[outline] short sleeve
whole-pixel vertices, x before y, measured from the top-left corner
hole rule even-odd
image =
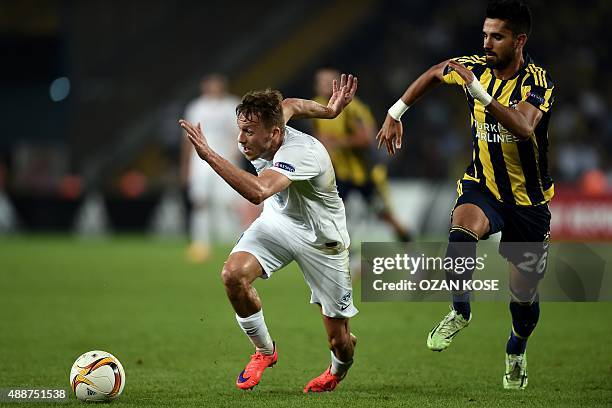
[[[521,89],[521,94],[522,100],[534,106],[545,113],[549,111],[554,101],[554,85],[549,75],[542,69],[537,67],[529,66],[527,69],[527,74],[523,82]]]
[[[461,87],[464,83],[463,79],[461,78],[459,74],[455,71],[448,65],[444,68],[443,77],[443,82],[447,84],[454,85],[461,85]]]
[[[274,157],[271,169],[276,171],[284,175],[293,181],[305,180],[313,178],[319,175],[322,171],[318,161],[314,153],[313,149],[309,149],[307,146],[293,145],[291,146],[284,146],[280,148]]]
[[[455,61],[464,65],[469,69],[473,71],[478,78],[479,74],[476,72],[481,72],[484,67],[485,69],[486,61],[485,56],[474,55],[470,56],[464,56],[451,59]],[[465,86],[465,83],[459,74],[447,65],[444,69],[442,78],[444,83],[448,84],[452,84],[461,86]]]

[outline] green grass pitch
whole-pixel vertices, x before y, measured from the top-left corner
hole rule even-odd
[[[308,380],[324,371],[330,360],[318,307],[309,304],[309,291],[294,263],[267,280],[255,283],[263,301],[266,320],[279,349],[279,364],[265,372],[262,382],[253,391],[243,392],[234,387],[235,378],[246,363],[253,348],[236,323],[218,275],[229,248],[217,248],[213,259],[204,265],[191,265],[185,262],[183,241],[157,241],[138,237],[83,241],[65,237],[5,237],[0,240],[0,387],[68,388],[70,364],[83,352],[98,348],[115,354],[124,365],[127,378],[123,395],[111,404],[116,407],[149,406],[187,407],[256,406],[334,407],[413,406],[451,407],[612,406],[612,303],[543,303],[542,317],[529,345],[529,388],[523,392],[511,392],[501,389],[505,341],[509,332],[509,315],[507,303],[474,303],[472,325],[456,338],[451,348],[442,353],[432,353],[424,346],[428,330],[448,311],[445,303],[361,303],[357,284],[356,303],[361,312],[352,322],[352,330],[359,338],[353,369],[335,392],[318,395],[302,395],[302,389]],[[30,404],[34,406],[83,406],[73,396],[68,404]]]

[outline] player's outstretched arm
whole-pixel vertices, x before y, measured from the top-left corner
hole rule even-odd
[[[272,195],[287,188],[292,183],[289,178],[278,172],[270,170],[263,171],[259,177],[252,174],[237,167],[211,149],[208,144],[199,124],[195,125],[185,120],[181,119],[179,122],[180,126],[185,130],[187,137],[194,147],[200,158],[208,163],[214,171],[226,181],[231,187],[248,200],[256,205],[259,204]]]
[[[518,104],[516,109],[504,106],[491,96],[486,91],[471,71],[462,64],[456,61],[451,60],[448,64],[462,78],[466,85],[468,91],[475,99],[480,101],[493,116],[498,120],[500,124],[514,135],[520,138],[527,139],[533,134],[536,127],[543,115],[539,109],[526,102],[522,101]]]
[[[431,89],[443,81],[443,73],[448,61],[448,60],[433,66],[426,71],[413,82],[410,85],[399,100],[390,108],[382,126],[376,137],[379,149],[384,143],[390,156],[394,155],[397,149],[401,148],[403,132],[401,117],[406,110]]]
[[[316,118],[327,119],[332,119],[338,116],[342,111],[352,100],[356,92],[358,83],[357,76],[342,74],[340,80],[340,84],[334,79],[332,86],[332,95],[326,107],[314,101],[296,98],[288,98],[283,101],[283,113],[286,124],[291,118],[298,119],[312,119]]]

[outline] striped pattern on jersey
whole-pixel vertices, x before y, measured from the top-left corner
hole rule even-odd
[[[371,181],[374,163],[371,152],[369,148],[342,147],[336,147],[329,150],[329,152],[335,171],[338,180],[359,186],[363,186]],[[361,122],[368,127],[375,128],[375,120],[369,108],[362,102],[358,98],[354,98],[352,102],[334,119],[314,119],[313,123],[316,135],[319,136],[323,134],[329,137],[342,141],[348,139],[354,131],[353,127],[356,122]],[[328,98],[316,97],[315,101],[325,106],[328,104]]]
[[[483,185],[500,201],[523,206],[534,206],[548,202],[554,194],[554,185],[548,169],[548,127],[550,119],[550,109],[554,99],[553,93],[554,85],[548,73],[533,62],[529,56],[525,55],[525,63],[512,78],[505,80],[495,78],[492,69],[486,66],[485,56],[474,55],[461,57],[455,59],[471,70],[487,92],[503,105],[514,108],[520,102],[528,102],[543,112],[543,116],[531,137],[522,141],[507,130],[487,111],[483,105],[469,94],[462,79],[455,71],[445,68],[443,79],[445,83],[463,86],[471,116],[470,122],[473,140],[473,149],[472,160],[462,179],[473,180]]]

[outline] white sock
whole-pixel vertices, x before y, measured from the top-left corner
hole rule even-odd
[[[210,213],[209,209],[205,206],[199,206],[195,205],[192,211],[191,222],[191,233],[192,241],[200,243],[208,246],[210,243]]]
[[[260,311],[250,316],[243,318],[237,315],[236,318],[240,326],[256,348],[256,350],[264,354],[271,355],[274,353],[274,346],[266,325],[263,314],[263,310]]]
[[[331,351],[331,373],[341,378],[343,378],[353,363],[353,359],[348,362],[343,362],[335,356],[333,351]]]

